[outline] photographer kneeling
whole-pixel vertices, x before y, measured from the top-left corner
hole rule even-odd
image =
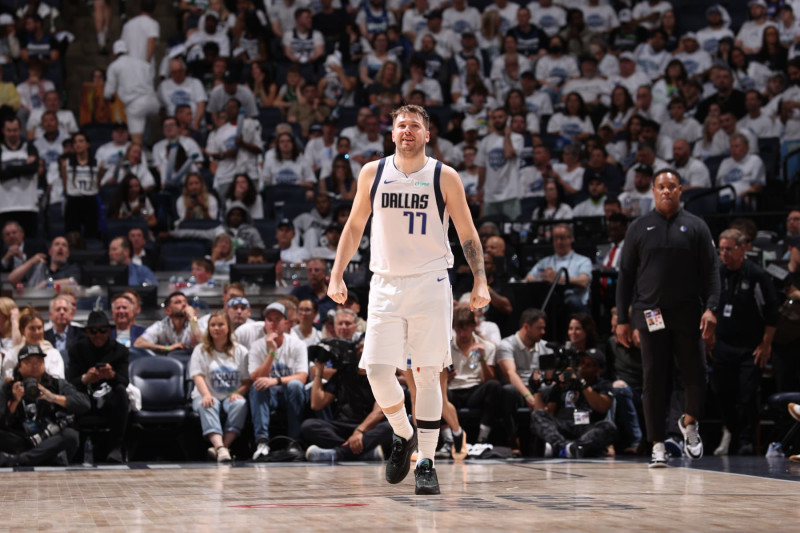
[[[568,354],[561,351],[552,357],[554,364],[547,364],[545,355],[540,357],[540,370],[533,372],[530,381],[530,388],[534,392],[536,408],[532,413],[531,426],[532,432],[546,442],[545,456],[555,455],[569,458],[598,456],[615,440],[616,428],[613,422],[605,419],[613,403],[612,383],[599,378],[605,366],[605,358],[602,352],[592,349],[586,352]]]
[[[384,457],[382,447],[388,447],[392,440],[392,429],[374,398],[366,373],[357,367],[363,345],[347,339],[325,339],[318,344],[309,348],[309,359],[314,361],[315,369],[310,398],[311,408],[317,412],[334,403],[334,417],[331,421],[313,418],[305,420],[301,427],[301,437],[309,446],[306,452],[306,459],[313,462],[360,460],[382,461]],[[322,384],[322,375],[328,361],[332,361],[334,372],[326,384]]]
[[[0,388],[0,416],[4,429],[0,433],[0,466],[34,466],[52,462],[62,451],[66,451],[67,461],[71,460],[78,448],[80,439],[78,431],[71,427],[75,415],[86,413],[90,407],[89,399],[65,380],[51,376],[45,372],[45,353],[38,345],[26,345],[18,353],[18,364],[13,373],[13,379]]]

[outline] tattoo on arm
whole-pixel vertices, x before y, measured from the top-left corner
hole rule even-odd
[[[463,242],[462,245],[463,252],[472,272],[475,277],[481,277],[485,278],[485,272],[483,256],[484,256],[480,241],[476,242],[470,239]]]

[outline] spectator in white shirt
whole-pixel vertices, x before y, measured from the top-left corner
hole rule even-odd
[[[168,116],[163,120],[162,129],[164,138],[155,144],[152,152],[154,165],[158,168],[163,188],[172,187],[181,188],[188,173],[198,171],[194,163],[186,165],[186,160],[193,160],[198,161],[202,155],[202,151],[199,145],[190,137],[180,135],[180,130],[174,117]],[[179,175],[181,168],[185,168],[183,175]],[[170,154],[173,150],[178,150],[174,155]]]
[[[738,210],[755,207],[748,195],[761,193],[766,182],[765,169],[761,158],[757,155],[748,152],[749,142],[747,137],[739,133],[731,135],[730,144],[730,151],[731,157],[724,159],[720,165],[717,175],[716,182],[717,186],[732,185],[735,190],[735,203]],[[734,201],[729,190],[720,191],[720,200]]]
[[[715,55],[718,53],[719,45],[719,41],[726,37],[733,39],[734,35],[724,22],[722,8],[718,3],[707,8],[706,13],[707,20],[709,24],[707,27],[700,29],[697,33],[697,38],[702,49],[710,54]]]
[[[530,2],[527,6],[531,13],[531,19],[534,24],[539,27],[550,37],[556,35],[562,27],[566,26],[566,11],[559,5],[557,6],[553,5],[553,0],[541,0],[538,2]]]
[[[132,140],[142,144],[147,117],[158,112],[159,104],[153,86],[153,71],[151,65],[142,60],[129,56],[126,44],[121,39],[114,43],[113,49],[116,59],[109,67],[103,96],[108,100],[112,99],[115,91],[125,106],[128,127]]]
[[[158,89],[158,95],[162,106],[168,116],[174,116],[176,107],[180,105],[189,105],[192,111],[193,118],[191,128],[198,131],[205,112],[207,99],[207,94],[200,80],[187,76],[187,70],[186,66],[181,58],[173,58],[169,64],[169,78],[161,82]]]
[[[738,121],[737,125],[738,129],[746,130],[753,134],[756,138],[780,137],[780,125],[773,118],[762,112],[762,103],[761,94],[756,90],[752,89],[745,92],[745,106],[747,110],[747,115]]]
[[[682,97],[676,96],[669,102],[669,110],[670,118],[661,125],[659,133],[659,142],[661,138],[669,138],[671,143],[678,139],[685,139],[691,143],[693,143],[702,137],[702,126],[695,119],[686,117],[686,104]]]
[[[141,13],[124,24],[120,39],[125,42],[129,54],[133,57],[148,63],[154,60],[154,56],[157,42],[160,36],[160,24],[153,17],[156,5],[156,0],[142,0],[141,5]]]
[[[446,8],[443,13],[443,26],[451,30],[460,35],[466,32],[477,33],[480,29],[481,19],[481,15],[477,8],[467,5],[467,0],[453,0],[450,7]]]
[[[32,110],[28,118],[26,128],[28,141],[42,136],[44,132],[41,126],[41,119],[44,112],[48,111],[56,113],[59,125],[59,130],[67,133],[71,135],[78,132],[78,126],[72,111],[65,109],[61,109],[61,99],[57,91],[54,90],[44,93],[44,107]]]
[[[745,22],[741,27],[733,44],[742,48],[746,54],[751,55],[757,54],[761,50],[763,31],[768,26],[776,26],[775,23],[767,19],[767,7],[764,0],[750,0],[748,4],[751,20]]]
[[[573,56],[569,55],[565,55],[565,42],[560,36],[556,35],[551,38],[548,44],[548,53],[537,61],[535,69],[535,76],[541,86],[556,95],[565,82],[569,79],[579,75],[578,65]]]
[[[219,56],[226,58],[230,56],[230,42],[227,34],[221,24],[219,24],[219,13],[210,9],[205,14],[205,20],[203,28],[197,30],[188,37],[185,43],[187,51],[191,52],[193,48],[202,49],[204,44],[208,42],[215,42],[219,48]]]
[[[322,35],[319,31],[312,28],[312,15],[310,10],[306,8],[300,8],[295,11],[295,28],[290,31],[284,31],[282,41],[284,53],[289,60],[296,63],[313,63],[324,55],[324,39]]]
[[[443,99],[441,86],[437,80],[425,76],[425,60],[420,57],[412,57],[409,68],[409,78],[402,84],[401,89],[404,99],[408,100],[412,91],[419,90],[425,94],[424,106],[436,106],[441,105]]]
[[[497,11],[500,15],[501,21],[501,25],[500,29],[502,34],[506,34],[512,27],[516,25],[517,16],[517,12],[519,8],[519,4],[506,0],[494,0],[494,2],[485,8],[485,11]]]
[[[686,139],[678,138],[673,144],[673,159],[674,167],[677,171],[681,179],[681,185],[683,190],[695,188],[711,188],[711,181],[709,171],[705,164],[697,158],[691,157],[691,148],[689,143]]]
[[[757,139],[749,130],[743,129],[739,129],[735,114],[729,110],[724,110],[720,116],[720,128],[715,134],[712,140],[712,149],[714,155],[729,155],[730,141],[734,133],[738,133],[747,137],[749,147],[748,152],[752,154],[757,153],[758,149]]]
[[[659,0],[645,0],[636,4],[633,9],[632,14],[634,23],[650,31],[654,30],[659,27],[660,23],[661,17],[665,11],[674,9],[670,2]]]
[[[638,88],[643,85],[648,85],[651,83],[650,78],[643,73],[638,71],[637,67],[636,58],[632,52],[622,52],[619,57],[619,74],[615,76],[610,76],[610,81],[616,86],[621,85],[625,87],[631,96],[636,95]]]
[[[648,41],[639,45],[634,52],[639,69],[653,81],[662,76],[667,63],[671,58],[671,54],[665,49],[667,38],[666,33],[660,29],[656,29],[652,34]]]

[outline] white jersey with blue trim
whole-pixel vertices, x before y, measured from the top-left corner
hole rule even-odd
[[[397,169],[394,163],[394,155],[380,159],[370,193],[373,217],[371,227],[371,250],[370,269],[377,274],[395,276],[406,276],[444,270],[453,266],[453,257],[448,238],[449,215],[445,207],[440,182],[442,163],[430,157],[420,170],[407,175]]]

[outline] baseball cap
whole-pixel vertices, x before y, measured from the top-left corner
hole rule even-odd
[[[0,15],[0,25],[5,25],[14,24],[14,20],[12,16],[10,14],[4,13]]]
[[[462,123],[462,129],[464,132],[473,130],[478,131],[478,123],[474,118],[470,116],[465,118]]]
[[[641,164],[640,164],[636,167],[635,172],[641,173],[647,176],[653,177],[653,170],[652,166],[648,164],[643,163]]]
[[[605,368],[606,363],[606,359],[604,354],[600,351],[594,348],[585,351],[583,355],[590,357],[594,361],[597,366],[601,368]]]
[[[325,232],[332,231],[337,231],[341,232],[343,231],[343,227],[340,223],[336,222],[333,222],[327,226]]]
[[[128,129],[127,124],[124,122],[118,121],[112,124],[112,130],[120,130],[118,129],[126,130]]]
[[[287,226],[293,229],[294,227],[291,221],[287,218],[283,218],[278,222],[277,227],[277,228],[281,228],[282,227]]]
[[[273,302],[264,308],[262,315],[266,316],[269,311],[276,311],[282,314],[285,319],[286,315],[286,307],[282,304],[277,302]]]
[[[722,9],[720,5],[718,4],[714,4],[710,6],[709,6],[706,11],[706,16],[710,15],[713,12],[722,13]]]
[[[223,82],[227,83],[231,83],[238,82],[238,78],[237,77],[231,70],[226,70],[223,75]]]
[[[216,20],[220,20],[220,16],[218,12],[214,10],[209,10],[205,12],[206,17],[212,17],[216,19]]]
[[[322,130],[322,124],[320,123],[312,123],[309,128],[309,132],[321,132]]]
[[[633,20],[632,17],[632,13],[630,9],[621,9],[618,15],[618,20],[622,23],[630,22]]]
[[[18,361],[21,361],[31,356],[37,355],[41,357],[46,357],[46,353],[37,345],[29,344],[20,349],[18,356]]]
[[[624,60],[622,59],[628,60],[634,62],[636,61],[634,54],[631,52],[624,52],[619,55],[619,60]]]
[[[681,39],[692,39],[696,41],[698,40],[697,36],[695,32],[690,31],[685,33],[681,36]]]
[[[113,47],[113,54],[117,55],[118,54],[123,54],[128,53],[128,49],[126,44],[123,40],[118,40],[114,42]]]
[[[766,2],[763,0],[750,0],[747,5],[748,5],[748,7],[755,4],[765,8],[767,7]]]
[[[251,307],[248,299],[244,297],[236,297],[230,299],[227,303],[225,308],[230,308],[236,305],[243,305],[249,308]]]

